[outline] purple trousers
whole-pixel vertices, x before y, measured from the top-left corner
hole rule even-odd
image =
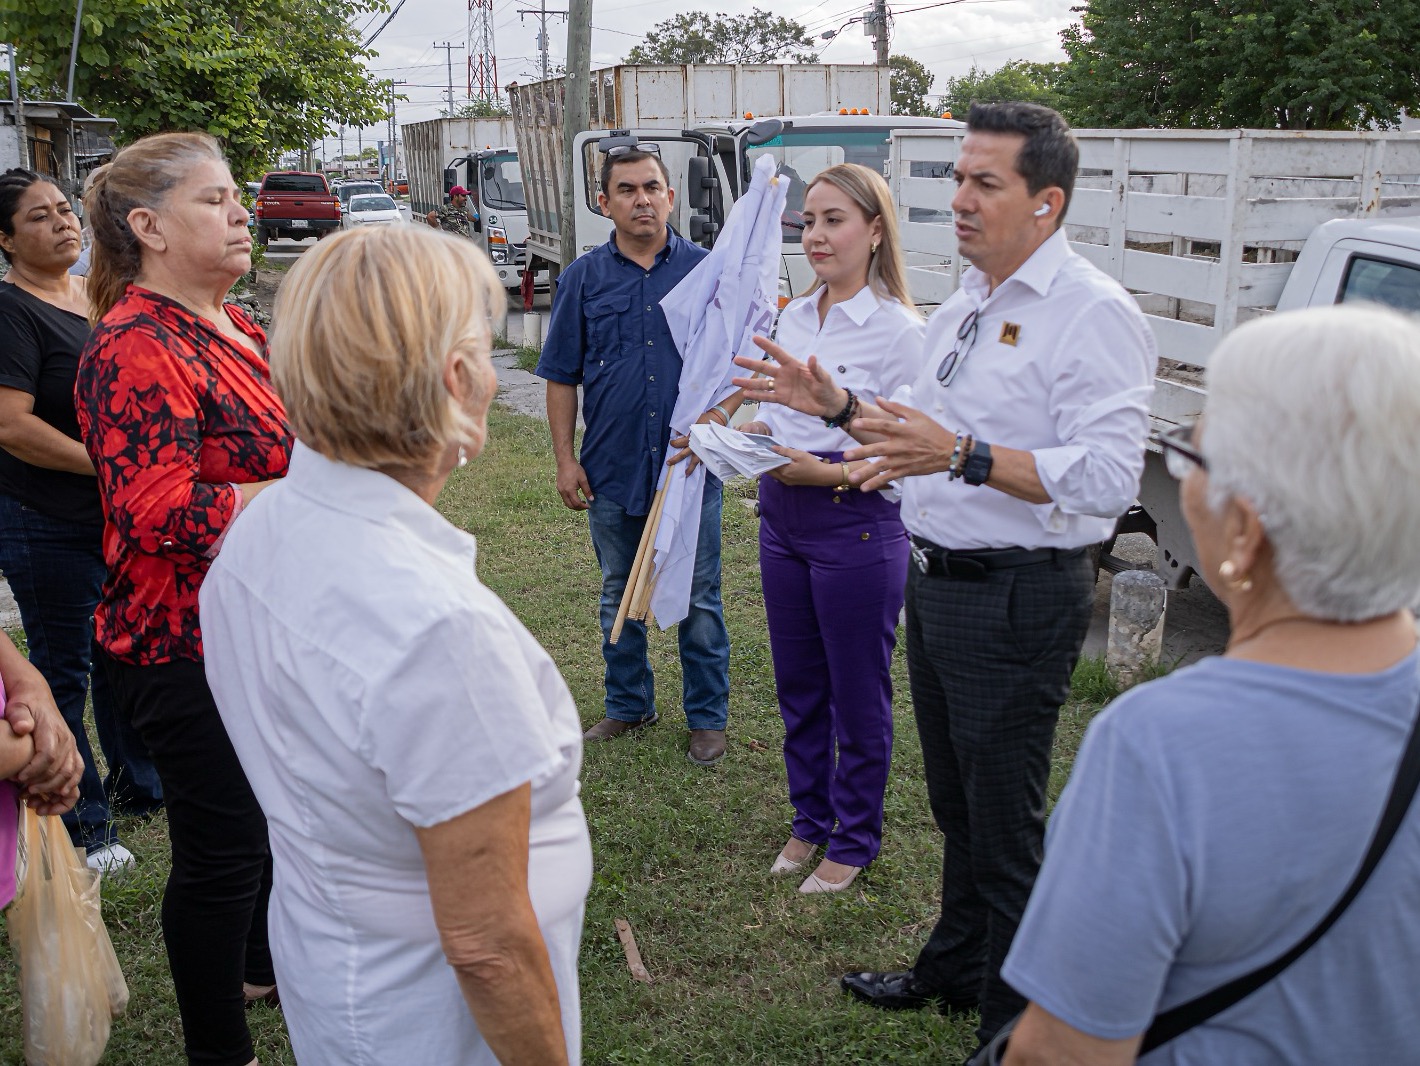
[[[790,487],[764,475],[759,486],[761,572],[780,710],[786,729],[784,749],[790,799],[795,811],[791,833],[805,842],[827,846],[826,858],[848,865],[867,866],[880,850],[884,797],[892,746],[892,689],[890,666],[896,639],[895,628],[902,607],[910,547],[895,504],[875,493],[804,486]]]

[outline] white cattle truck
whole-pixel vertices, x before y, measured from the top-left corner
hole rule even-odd
[[[1227,130],[1076,130],[1081,166],[1064,225],[1073,249],[1122,283],[1136,297],[1155,335],[1161,359],[1151,410],[1151,431],[1138,506],[1122,519],[1117,532],[1147,532],[1157,543],[1156,569],[1172,588],[1184,587],[1199,565],[1158,446],[1158,434],[1197,417],[1204,407],[1207,358],[1225,334],[1247,319],[1283,310],[1365,299],[1420,313],[1420,134]],[[954,166],[963,132],[903,131],[893,136],[890,166],[915,300],[926,309],[955,292],[963,268],[950,218]]]
[[[521,171],[510,118],[462,119],[442,118],[402,126],[408,171],[411,205],[416,222],[446,202],[449,188],[465,186],[480,217],[474,238],[488,255],[504,288],[518,289],[526,256],[528,226]]]
[[[613,223],[597,207],[601,166],[606,149],[622,144],[654,143],[678,193],[670,224],[683,236],[708,246],[712,244],[733,203],[747,187],[757,155],[771,151],[792,183],[784,220],[784,260],[781,266],[781,299],[805,288],[812,276],[798,243],[802,226],[799,216],[805,184],[828,165],[857,161],[882,172],[887,159],[890,130],[904,126],[960,128],[951,120],[891,118],[889,69],[862,65],[757,65],[620,66],[592,72],[589,130],[578,135],[573,163],[575,247],[563,249],[558,221],[562,191],[564,80],[558,79],[510,87],[511,101],[528,202],[530,262],[560,269],[609,238]]]

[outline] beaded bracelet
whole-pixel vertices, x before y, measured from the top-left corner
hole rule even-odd
[[[964,436],[959,432],[955,438],[955,443],[954,448],[949,458],[946,468],[949,480],[954,480],[959,476],[958,469],[958,464],[961,454],[964,440]]]
[[[843,409],[835,416],[822,418],[826,428],[837,429],[844,427],[856,417],[859,405],[858,399],[855,393],[850,389],[845,388],[848,399]]]
[[[968,434],[965,438],[965,443],[959,447],[959,458],[954,452],[954,460],[949,471],[949,475],[952,480],[962,477],[965,471],[966,464],[970,457],[974,448],[974,438]],[[961,441],[960,435],[957,440]]]

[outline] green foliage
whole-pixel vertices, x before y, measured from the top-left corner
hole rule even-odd
[[[1070,61],[1060,87],[1070,100],[1076,125],[1107,127],[1238,127],[1302,129],[1351,129],[1398,124],[1402,109],[1420,109],[1420,52],[1400,45],[1420,39],[1420,5],[1410,0],[1220,0],[1205,4],[1139,4],[1131,0],[1086,0],[1081,22],[1061,32]]]
[[[897,54],[889,57],[892,115],[933,116],[939,112],[926,97],[936,77],[921,62],[907,55]]]
[[[756,8],[746,15],[731,16],[723,13],[694,12],[676,15],[654,26],[626,56],[625,62],[631,64],[742,63],[768,63],[786,59],[796,62],[815,62],[814,42],[802,24]]]
[[[452,117],[469,119],[488,118],[506,118],[511,117],[511,112],[504,104],[481,99],[467,101],[458,107],[454,112]]]
[[[387,85],[373,80],[360,63],[367,56],[349,19],[386,8],[385,0],[88,0],[84,6],[75,87],[76,100],[98,114],[118,119],[121,142],[160,130],[202,129],[222,140],[237,180],[255,178],[283,151],[306,148],[336,124],[363,125],[385,117]],[[18,42],[25,89],[44,99],[64,95],[73,20],[57,16],[53,0],[0,0],[7,38]]]
[[[1069,115],[1066,100],[1059,90],[1063,64],[1030,62],[1018,60],[1007,63],[995,71],[985,72],[974,65],[968,73],[946,79],[940,110],[951,112],[954,117],[965,120],[971,102],[990,103],[1006,101],[1025,101],[1051,107]]]

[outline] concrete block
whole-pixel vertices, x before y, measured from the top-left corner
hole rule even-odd
[[[1146,569],[1120,572],[1114,577],[1111,593],[1109,626],[1105,665],[1112,676],[1122,685],[1132,684],[1144,678],[1158,664],[1161,654],[1167,596],[1166,581],[1157,573]]]

